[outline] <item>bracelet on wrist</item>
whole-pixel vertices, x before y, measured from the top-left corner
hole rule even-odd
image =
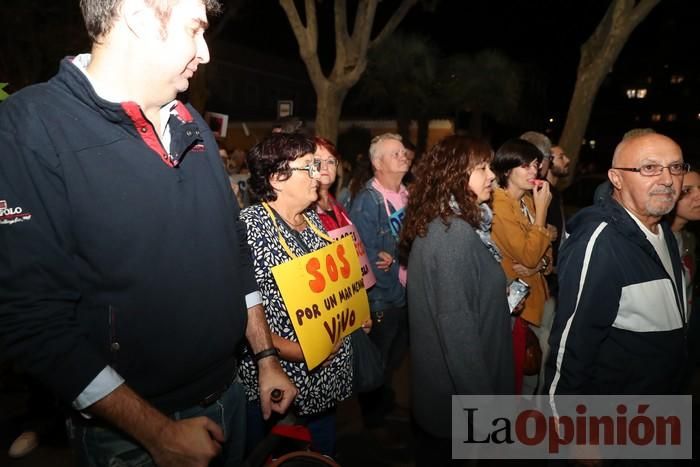
[[[274,348],[268,348],[254,354],[253,359],[255,363],[257,363],[261,360],[265,358],[273,356],[278,357],[279,353],[279,350],[273,347]]]

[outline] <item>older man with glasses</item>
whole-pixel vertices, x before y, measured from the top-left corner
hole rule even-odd
[[[682,265],[675,239],[669,225],[661,219],[673,209],[680,193],[684,175],[690,170],[677,143],[664,135],[650,133],[626,138],[617,146],[608,175],[613,188],[613,196],[579,212],[567,225],[570,235],[560,251],[559,272],[559,302],[550,340],[552,348],[547,370],[547,385],[550,395],[569,394],[674,394],[680,392],[686,353],[685,337],[688,317]]]
[[[406,282],[406,268],[398,263],[398,241],[409,192],[401,181],[411,167],[401,136],[387,132],[372,139],[369,150],[374,176],[356,196],[350,210],[350,216],[364,243],[377,282],[368,292],[372,318],[374,322],[370,336],[381,351],[386,367],[385,386],[371,393],[361,394],[359,398],[366,427],[376,430],[376,436],[382,439],[385,445],[392,444],[397,448],[401,444],[389,436],[384,426],[384,416],[393,409],[393,393],[390,388],[392,373],[399,365],[406,349],[408,336],[405,286]]]

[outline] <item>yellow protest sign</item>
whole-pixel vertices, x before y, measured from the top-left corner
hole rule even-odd
[[[272,272],[289,314],[309,369],[313,369],[327,358],[336,342],[361,326],[362,322],[369,319],[369,306],[359,259],[351,236],[347,236],[325,247],[272,268]]]

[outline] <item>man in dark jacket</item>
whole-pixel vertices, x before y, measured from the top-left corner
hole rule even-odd
[[[687,317],[684,281],[677,245],[669,226],[662,219],[674,206],[679,195],[683,176],[688,170],[679,147],[672,139],[659,134],[645,134],[622,140],[616,149],[608,175],[613,188],[612,198],[604,200],[578,213],[567,225],[570,235],[560,251],[559,266],[559,303],[550,339],[551,351],[547,371],[547,386],[550,395],[567,394],[673,394],[679,392],[686,353],[685,336]]]
[[[278,364],[257,289],[239,211],[221,163],[213,135],[195,109],[176,100],[200,64],[210,60],[203,34],[207,24],[207,10],[220,8],[216,0],[184,0],[164,2],[145,0],[82,0],[81,5],[88,32],[93,42],[92,53],[63,60],[58,74],[48,82],[20,90],[0,107],[0,349],[19,366],[42,382],[74,409],[73,427],[80,464],[206,465],[223,450],[224,461],[239,462],[244,434],[245,406],[240,386],[232,382],[244,333],[259,365],[263,414],[285,411],[297,392]],[[273,402],[272,390],[281,389],[283,399]]]

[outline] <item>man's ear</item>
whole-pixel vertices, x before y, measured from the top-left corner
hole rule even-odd
[[[146,4],[145,0],[123,0],[120,10],[121,17],[130,32],[140,39],[161,38],[161,23],[157,16],[154,8]]]
[[[608,177],[612,185],[615,189],[620,190],[622,186],[622,179],[619,172],[617,170],[613,169],[609,169],[608,172]]]

